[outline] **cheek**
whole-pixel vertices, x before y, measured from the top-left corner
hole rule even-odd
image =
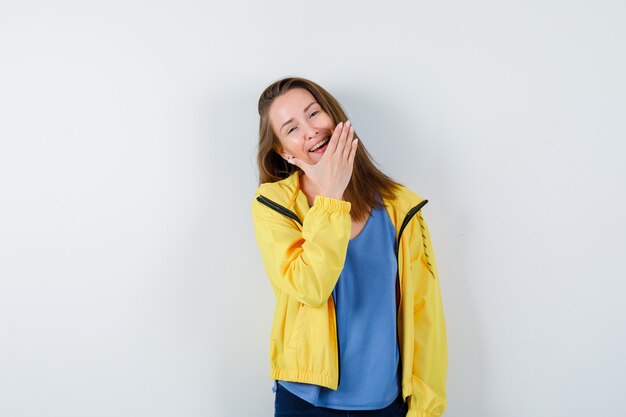
[[[331,130],[333,130],[335,125],[331,117],[327,115],[326,114],[324,122],[324,126]]]

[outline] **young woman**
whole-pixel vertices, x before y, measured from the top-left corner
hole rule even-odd
[[[385,175],[375,166],[337,100],[319,85],[301,78],[286,78],[271,84],[261,95],[258,105],[260,124],[258,159],[261,185],[256,192],[252,207],[255,235],[276,300],[270,343],[270,376],[275,382],[275,417],[300,416],[384,416],[439,417],[446,409],[445,386],[447,367],[446,331],[436,264],[428,229],[420,210],[428,202]]]

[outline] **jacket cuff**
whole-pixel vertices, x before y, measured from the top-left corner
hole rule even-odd
[[[317,195],[314,200],[314,204],[313,205],[327,210],[329,211],[345,213],[349,213],[351,208],[351,203],[347,201],[340,200],[325,196]]]

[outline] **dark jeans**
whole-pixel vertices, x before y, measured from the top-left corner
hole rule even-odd
[[[275,400],[275,417],[349,417],[353,416],[366,417],[405,417],[408,410],[407,404],[403,402],[401,393],[390,405],[385,408],[377,410],[337,410],[329,408],[317,407],[293,394],[279,384],[277,384],[277,388]]]

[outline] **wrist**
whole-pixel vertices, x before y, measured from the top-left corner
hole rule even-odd
[[[326,197],[331,198],[338,200],[343,200],[343,193],[331,192],[325,192],[323,191],[318,194],[319,195]]]

